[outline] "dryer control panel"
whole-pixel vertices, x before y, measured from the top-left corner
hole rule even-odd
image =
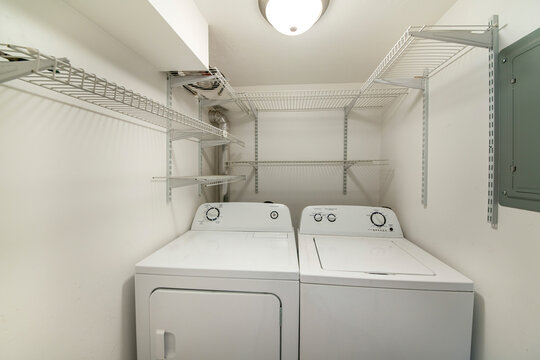
[[[320,206],[308,206],[303,210],[300,225],[299,234],[306,234],[335,235],[352,236],[377,237],[404,237],[396,215],[391,209],[378,207],[341,205],[337,206],[322,205]]]
[[[241,231],[259,231],[282,232],[292,232],[293,230],[290,212],[287,206],[281,204],[265,203],[250,203],[232,202],[230,203],[206,203],[199,206],[192,224],[191,230]]]

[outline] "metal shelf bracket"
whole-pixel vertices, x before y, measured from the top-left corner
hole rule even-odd
[[[30,74],[33,72],[37,72],[46,70],[54,67],[55,61],[50,60],[46,59],[38,59],[37,60],[23,61],[16,61],[4,62],[0,63],[0,83],[16,79]]]
[[[412,78],[390,78],[384,79],[380,78],[374,80],[375,83],[379,83],[388,85],[424,90],[425,86],[424,85],[424,81],[425,75],[424,77]]]
[[[211,80],[216,78],[216,75],[204,75],[182,76],[177,76],[170,74],[171,78],[171,86],[174,88],[203,81],[206,81]]]
[[[460,44],[470,46],[488,48],[492,48],[492,33],[493,29],[489,29],[484,31],[456,30],[435,30],[413,31],[408,32],[411,36],[420,38]]]

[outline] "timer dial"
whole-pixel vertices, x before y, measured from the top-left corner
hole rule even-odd
[[[206,211],[206,218],[211,221],[214,221],[218,219],[220,215],[220,212],[218,208],[212,207]]]
[[[370,215],[370,219],[373,225],[380,227],[384,226],[386,223],[386,218],[382,213],[378,212],[374,212]]]

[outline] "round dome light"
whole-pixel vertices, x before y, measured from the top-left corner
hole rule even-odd
[[[329,0],[259,0],[259,6],[263,15],[270,24],[277,30],[285,35],[294,36],[299,35],[307,31],[317,22],[328,6]]]

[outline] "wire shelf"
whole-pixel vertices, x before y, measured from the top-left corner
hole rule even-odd
[[[488,25],[465,25],[443,26],[413,26],[409,27],[359,90],[363,93],[372,89],[377,79],[406,79],[423,78],[426,71],[431,77],[464,55],[475,47],[489,47],[492,27]]]
[[[246,175],[211,175],[209,176],[187,176],[173,177],[175,176],[167,177],[154,177],[153,180],[168,180],[171,188],[193,185],[215,186],[230,183],[241,181],[246,181]]]
[[[238,94],[245,102],[249,102],[259,111],[293,111],[342,110],[352,104],[354,108],[379,108],[384,106],[391,102],[397,97],[407,93],[407,89],[401,88],[383,88],[379,89],[372,89],[366,93],[362,93],[358,90],[328,90],[286,91],[258,92],[246,92]]]
[[[298,161],[292,160],[294,161],[236,161],[226,162],[226,166],[232,167],[241,166],[249,166],[253,167],[266,166],[338,166],[342,167],[361,166],[372,166],[389,165],[389,160],[334,160],[310,161],[312,160],[304,161]]]
[[[116,112],[136,118],[163,128],[180,130],[195,129],[218,138],[225,138],[244,147],[243,142],[234,136],[206,123],[176,111],[131,90],[125,88],[80,68],[73,67],[67,59],[45,55],[35,48],[6,44],[0,44],[0,82],[6,81],[18,78],[25,81]]]

